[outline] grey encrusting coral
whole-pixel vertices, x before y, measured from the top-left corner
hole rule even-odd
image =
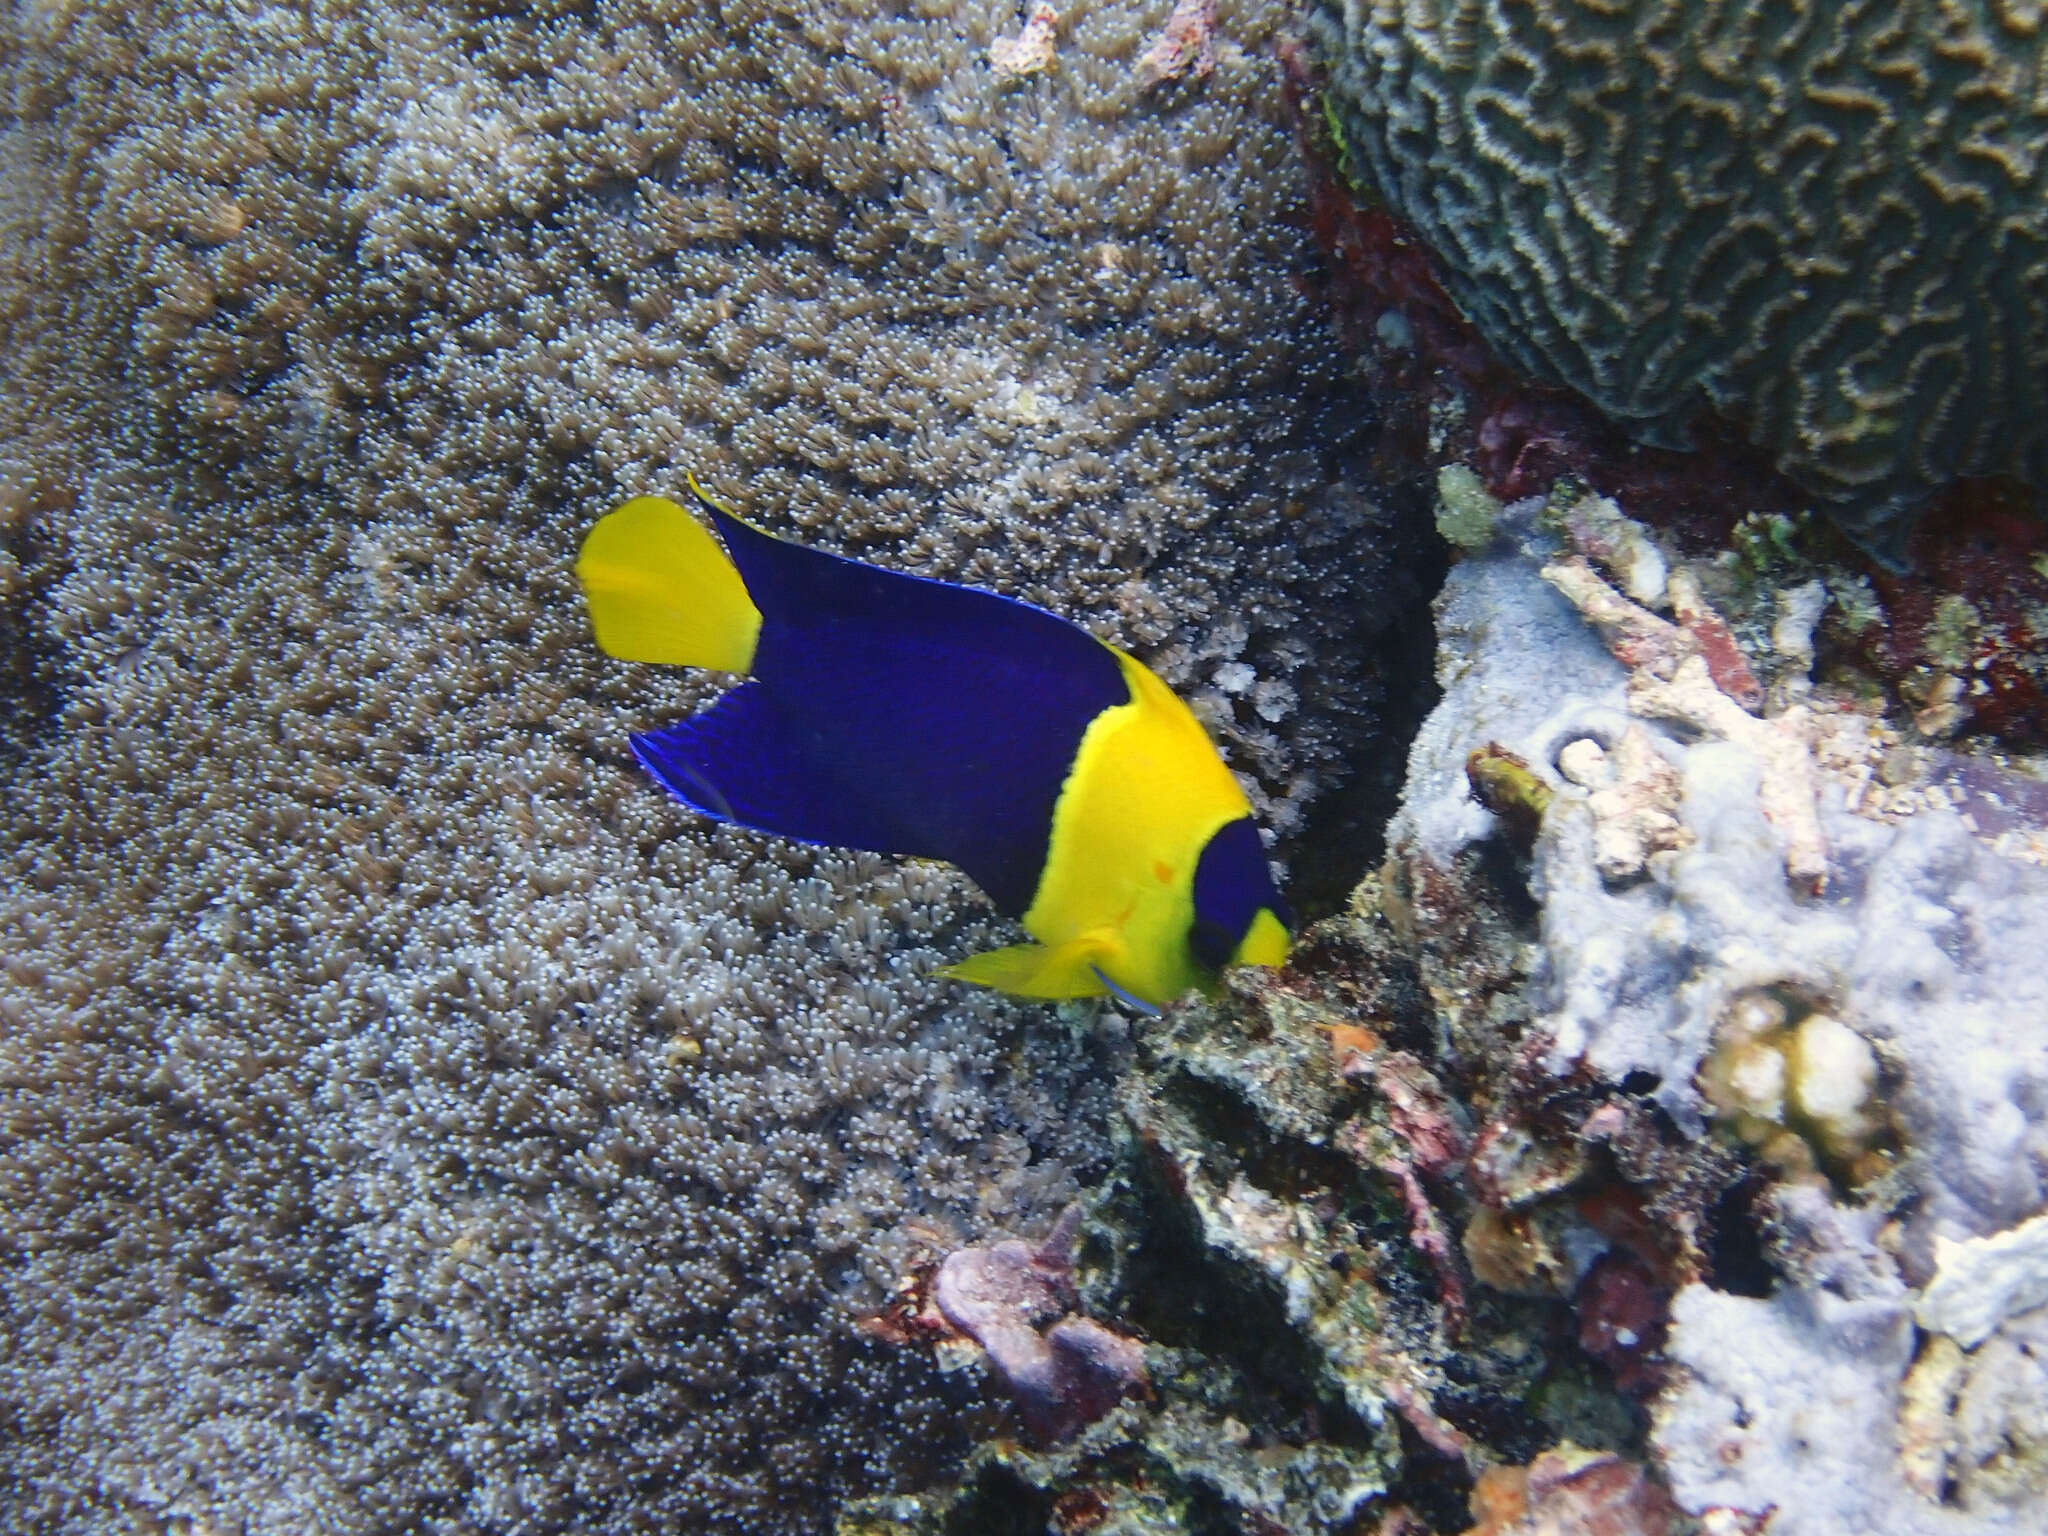
[[[1731,559],[1702,566],[1627,558],[1649,536],[1616,511],[1567,497],[1502,512],[1494,541],[1455,569],[1439,605],[1446,696],[1417,741],[1395,839],[1434,917],[1472,899],[1475,850],[1500,827],[1466,789],[1471,751],[1517,752],[1553,794],[1529,852],[1528,891],[1537,909],[1516,1004],[1543,1072],[1630,1085],[1698,1146],[1754,1149],[1748,1194],[1699,1207],[1701,1236],[1724,1263],[1677,1275],[1650,1447],[1685,1510],[1737,1510],[1777,1533],[1982,1531],[2031,1527],[2048,1507],[2048,1463],[2039,1434],[2048,1388],[2031,1364],[2046,1297],[2024,1283],[2048,1177],[2048,992],[2035,958],[2048,938],[2048,836],[2032,769],[1914,746],[1859,692],[1812,683],[1812,630],[1831,599],[1821,572],[1801,571],[1757,585]],[[1466,1249],[1509,1273],[1561,1263],[1586,1237],[1585,1215],[1542,1195]],[[1479,1042],[1498,1026],[1498,1000],[1458,999],[1450,1033]],[[1700,592],[1711,584],[1754,638],[1746,654]],[[1667,1176],[1631,1180],[1652,1200],[1680,1195]],[[1730,1257],[1756,1241],[1747,1275]]]
[[[567,565],[592,516],[693,466],[761,521],[878,561],[1039,599],[1137,650],[1197,704],[1282,824],[1344,775],[1383,707],[1371,629],[1400,622],[1421,562],[1350,472],[1369,432],[1296,279],[1311,261],[1271,54],[1278,4],[1220,5],[1208,71],[1142,87],[1140,64],[1171,7],[1110,1],[1062,7],[1055,69],[997,80],[987,51],[1021,24],[1011,4],[23,6],[2,22],[0,593],[9,713],[0,888],[0,1522],[15,1530],[811,1530],[841,1494],[920,1475],[957,1441],[957,1394],[926,1362],[849,1327],[921,1253],[1042,1226],[1109,1157],[1101,1047],[1054,1017],[934,982],[936,965],[996,938],[966,886],[947,872],[709,832],[672,810],[626,761],[624,733],[702,704],[707,686],[604,664],[591,647]]]

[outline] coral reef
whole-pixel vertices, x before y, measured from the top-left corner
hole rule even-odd
[[[751,3],[554,17],[351,20],[274,8],[246,27],[224,1],[137,33],[88,7],[24,28],[17,113],[28,125],[16,182],[49,200],[34,241],[38,272],[105,274],[100,283],[22,283],[12,333],[20,375],[49,381],[23,441],[105,415],[87,395],[99,374],[125,375],[138,398],[130,421],[225,469],[289,463],[360,517],[447,498],[421,464],[524,473],[581,505],[660,485],[693,464],[760,520],[874,558],[1056,605],[1147,654],[1261,777],[1279,823],[1347,766],[1381,686],[1359,610],[1410,579],[1401,536],[1345,476],[1371,436],[1294,278],[1310,261],[1300,179],[1268,56],[1282,6],[1255,2],[1217,24],[1212,72],[1146,91],[1135,77],[1154,19],[1142,4],[1069,5],[1059,12],[1046,68],[991,83],[987,49],[1017,28],[1011,6],[787,9]],[[75,449],[58,442],[41,474],[62,484]]]
[[[2023,750],[2048,747],[2048,530],[2009,493],[1951,497],[1937,527],[1933,518],[1912,547],[1909,568],[1902,572],[1879,569],[1868,573],[1869,603],[1830,610],[1822,638],[1826,658],[1883,678],[1916,706],[1931,738],[1988,734]]]
[[[2048,936],[2048,855],[2013,766],[1948,760],[1928,784],[1883,786],[1873,766],[1898,751],[1874,700],[1813,682],[1813,629],[1828,595],[1812,572],[1783,568],[1767,617],[1710,600],[1731,572],[1663,545],[1622,506],[1567,490],[1489,511],[1438,602],[1442,699],[1418,738],[1386,865],[1302,939],[1284,974],[1235,976],[1220,1002],[1191,1001],[1146,1024],[1123,1074],[1114,1166],[1089,1200],[1075,1279],[1087,1316],[1146,1342],[1155,1397],[1123,1403],[1053,1455],[990,1439],[961,1483],[849,1513],[843,1533],[980,1529],[1021,1508],[1015,1528],[1173,1533],[1249,1528],[1305,1535],[1480,1530],[1955,1533],[2035,1527],[2048,1507],[2041,1182],[2048,1173],[2048,1017],[2036,957]],[[1285,1481],[1376,1434],[1375,1476],[1337,1506],[1250,1485],[1223,1460],[1233,1423]],[[1978,814],[2002,785],[2013,815],[1999,825]]]
[[[1238,976],[1220,1004],[1192,1002],[1147,1023],[1123,1082],[1117,1161],[1090,1199],[1074,1274],[1087,1315],[1146,1338],[1152,1395],[1125,1403],[1055,1452],[1035,1452],[1000,1437],[983,1444],[958,1485],[862,1505],[841,1517],[841,1536],[1000,1528],[1178,1533],[1240,1528],[1335,1536],[1391,1505],[1430,1504],[1443,1520],[1457,1514],[1474,1469],[1502,1443],[1518,1461],[1542,1449],[1541,1426],[1524,1423],[1518,1407],[1555,1358],[1522,1331],[1527,1307],[1461,1309],[1462,1281],[1438,1206],[1455,1209],[1463,1140],[1444,1089],[1420,1058],[1351,1022],[1372,1015],[1405,1033],[1418,1026],[1425,1005],[1387,920],[1363,909],[1315,927],[1284,985]]]
[[[1976,1348],[2010,1317],[2048,1306],[2048,1216],[2035,1216],[1993,1236],[1956,1241],[1937,1237],[1934,1255],[1935,1272],[1916,1309],[1916,1322],[1929,1332],[1948,1335],[1966,1348]]]
[[[2022,772],[1951,758],[1925,770],[1938,784],[1892,800],[1872,775],[1895,748],[1870,701],[1806,682],[1823,594],[1796,578],[1780,589],[1768,649],[1748,653],[1699,592],[1726,573],[1670,560],[1664,590],[1633,589],[1670,619],[1621,595],[1640,536],[1566,497],[1501,509],[1494,543],[1460,561],[1439,603],[1445,699],[1419,736],[1394,845],[1418,914],[1454,936],[1423,940],[1451,1039],[1493,1056],[1511,1019],[1538,1074],[1499,1098],[1477,1140],[1490,1171],[1479,1192],[1498,1213],[1466,1227],[1465,1250],[1486,1282],[1528,1292],[1571,1284],[1573,1250],[1606,1249],[1574,1290],[1586,1347],[1625,1389],[1656,1393],[1652,1455],[1685,1510],[1802,1531],[1971,1531],[2038,1517],[2048,1495],[2029,1427],[2048,1407],[2029,1364],[2040,1299],[2025,1276],[2048,1158],[2043,980],[2031,958],[2048,938],[2048,881]],[[1550,789],[1538,836],[1493,816],[1469,794],[1468,757],[1513,753]],[[1527,885],[1532,948],[1509,973],[1454,935],[1503,878]],[[1659,1240],[1622,1212],[1555,1192],[1595,1143],[1667,1230]],[[1588,1075],[1616,1097],[1561,1135],[1541,1120],[1540,1076],[1567,1083]],[[1628,1141],[1629,1101],[1652,1101],[1686,1137],[1651,1167]],[[1482,856],[1498,840],[1529,848],[1523,872],[1504,876]],[[1612,1346],[1651,1335],[1662,1364],[1645,1376]],[[1987,1351],[2005,1360],[2002,1392],[1965,1373]],[[1747,1175],[1720,1161],[1715,1141],[1746,1148]],[[1915,1364],[1915,1298],[1928,1342]]]
[[[1337,209],[1295,165],[1276,86],[1276,0],[416,7],[213,3],[165,12],[40,5],[10,15],[0,185],[0,667],[9,704],[0,850],[0,1515],[11,1530],[805,1531],[1259,1531],[1669,1529],[1672,1504],[1716,1530],[1969,1532],[2038,1524],[2048,1489],[2039,1216],[2048,1179],[2048,794],[2031,766],[1949,745],[1970,724],[2024,716],[2038,591],[1996,550],[1969,591],[1928,592],[1813,561],[1783,482],[1626,448],[1582,406],[1508,379],[1385,210]],[[687,468],[806,541],[1043,601],[1139,652],[1194,701],[1281,828],[1335,865],[1372,842],[1300,834],[1388,788],[1433,520],[1461,554],[1438,610],[1441,699],[1416,741],[1387,860],[1276,976],[1246,976],[1127,1035],[1116,1014],[1032,1009],[934,982],[936,965],[994,937],[985,910],[953,873],[694,826],[631,771],[624,733],[700,706],[710,683],[605,664],[589,646],[566,563],[592,512]],[[1715,411],[1807,483],[1880,520],[1961,469],[2034,469],[2035,381],[2009,362],[2035,317],[1998,310],[1957,347],[1941,306],[2031,239],[1974,242],[1915,189],[1892,209],[1967,247],[1923,293],[1929,327],[1858,328],[1940,242],[1865,261],[1881,220],[1760,328],[1644,306],[1653,257],[1577,269],[1554,335],[1451,274],[1493,344],[1651,433]],[[1596,8],[1475,6],[1388,44],[1456,74],[1501,68],[1506,26],[1590,25]],[[1836,670],[1885,602],[1920,615],[1886,666],[1919,680],[1902,717]],[[1377,347],[1356,391],[1302,283],[1312,216],[1336,255],[1338,315]],[[1959,359],[1951,393],[1895,431],[1883,396],[1932,354]],[[1943,68],[2017,88],[1957,6]],[[1328,150],[1385,180],[1354,102]],[[1823,357],[1860,399],[1783,390]],[[1842,10],[1845,68],[1865,70],[1870,10]],[[1818,36],[1794,7],[1780,58],[1800,68]],[[1660,12],[1695,45],[1730,12]],[[1716,360],[1693,324],[1771,347]],[[1962,112],[1924,123],[1938,149],[1973,130]],[[1555,198],[1566,237],[1602,204]],[[2026,177],[1987,168],[1993,211]]]
[[[1679,1529],[1678,1514],[1664,1490],[1646,1478],[1641,1467],[1611,1454],[1589,1453],[1568,1445],[1544,1453],[1526,1467],[1488,1469],[1473,1490],[1474,1536],[1669,1536]]]
[[[1191,1365],[1184,1371],[1184,1400],[1148,1415],[1128,1405],[1068,1447],[1034,1452],[1005,1437],[986,1441],[975,1451],[963,1482],[948,1489],[860,1501],[839,1515],[835,1536],[944,1536],[961,1531],[1013,1533],[1024,1536],[1168,1536],[1205,1531],[1333,1532],[1353,1529],[1384,1488],[1385,1448],[1277,1442],[1202,1400],[1226,1404],[1244,1396],[1241,1382],[1221,1369]]]
[[[591,647],[566,566],[600,510],[693,467],[761,522],[877,560],[1035,598],[1134,648],[1194,700],[1282,824],[1351,774],[1383,793],[1396,755],[1359,752],[1388,708],[1373,632],[1400,626],[1430,568],[1418,539],[1352,482],[1373,433],[1294,278],[1312,252],[1269,50],[1279,4],[1219,6],[1208,71],[1144,86],[1138,69],[1169,8],[1120,0],[1062,5],[1047,68],[998,83],[988,50],[1024,24],[1010,3],[208,4],[163,9],[70,3],[9,11],[0,150],[0,686],[9,690],[0,814],[0,1200],[0,1522],[15,1530],[813,1530],[841,1493],[929,1475],[960,1442],[967,1383],[848,1327],[914,1260],[1043,1221],[1108,1157],[1102,1042],[1056,1017],[932,982],[937,963],[991,941],[979,903],[951,873],[713,832],[678,815],[631,768],[624,733],[704,703],[706,682],[604,664]]]
[[[1704,419],[1733,430],[1870,539],[1896,542],[1905,514],[1960,475],[1997,474],[2048,484],[2039,357],[2048,341],[2048,308],[2041,300],[2044,248],[2042,63],[2031,10],[1993,3],[1790,5],[1761,18],[1742,5],[1449,2],[1370,6],[1323,0],[1309,14],[1347,169],[1440,256],[1444,285],[1490,343],[1528,375],[1570,387],[1644,440],[1679,444]]]
[[[2035,493],[2008,480],[1967,478],[1937,497],[1909,541],[1909,519],[1896,519],[1883,531],[1884,559],[1874,559],[1811,514],[1812,498],[1714,419],[1693,430],[1698,452],[1672,451],[1632,441],[1580,396],[1524,376],[1496,353],[1442,286],[1443,270],[1416,231],[1392,213],[1362,176],[1321,71],[1305,46],[1282,51],[1306,157],[1317,236],[1331,264],[1324,293],[1382,424],[1375,469],[1393,485],[1439,481],[1440,530],[1453,545],[1484,546],[1491,507],[1572,481],[1616,499],[1691,556],[1731,554],[1760,581],[1787,564],[1825,572],[1830,603],[1816,639],[1820,672],[1854,674],[1911,702],[1922,730],[1938,739],[1986,733],[2022,750],[2039,747],[2048,728],[2048,530]]]

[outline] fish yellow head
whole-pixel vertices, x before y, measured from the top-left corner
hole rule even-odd
[[[1192,989],[1213,989],[1223,969],[1234,964],[1281,965],[1288,951],[1288,910],[1275,889],[1250,804],[1195,717],[1155,674],[1124,652],[1114,652],[1125,684],[1124,700],[1090,718],[1057,798],[1045,860],[1023,924],[1042,943],[970,958],[950,974],[1025,995],[1051,997],[1113,993],[1139,1006],[1162,1007]]]

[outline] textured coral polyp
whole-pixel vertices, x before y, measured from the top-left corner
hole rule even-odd
[[[1386,422],[1376,468],[1398,483],[1448,452],[1464,457],[1502,501],[1547,493],[1561,477],[1571,477],[1627,504],[1636,514],[1670,530],[1691,550],[1721,547],[1741,509],[1790,512],[1807,503],[1806,495],[1773,469],[1767,455],[1739,441],[1726,427],[1704,418],[1695,428],[1696,452],[1640,444],[1581,396],[1514,367],[1475,325],[1446,287],[1446,268],[1421,231],[1360,179],[1325,72],[1310,50],[1298,43],[1283,49],[1287,88],[1306,162],[1313,227],[1328,264],[1322,295],[1338,332],[1355,351],[1371,358],[1376,398]],[[1427,407],[1454,395],[1463,401],[1447,444]]]
[[[998,938],[978,898],[950,872],[721,832],[687,820],[632,766],[625,735],[699,709],[720,683],[599,658],[567,570],[581,534],[608,505],[696,470],[761,524],[906,570],[974,582],[1054,608],[1144,655],[1198,710],[1282,825],[1349,766],[1385,694],[1369,631],[1421,593],[1379,507],[1350,478],[1371,432],[1294,277],[1313,260],[1290,136],[1272,101],[1273,0],[1227,7],[1209,74],[1144,93],[1136,69],[1167,8],[1121,0],[1062,4],[1049,67],[998,85],[987,56],[1023,19],[1008,0],[611,0],[526,6],[216,0],[152,9],[80,0],[0,16],[0,751],[0,1025],[0,1524],[9,1530],[486,1531],[815,1531],[840,1492],[882,1485],[956,1443],[955,1395],[922,1358],[853,1336],[847,1321],[912,1262],[1058,1207],[1106,1152],[1096,1048],[1034,1011],[938,982],[939,963]]]
[[[1610,495],[1694,555],[1726,549],[1744,518],[1783,527],[1805,524],[1816,497],[1784,472],[1797,467],[1744,438],[1741,416],[1703,400],[1688,422],[1686,450],[1640,441],[1552,374],[1511,364],[1456,299],[1455,273],[1397,199],[1383,196],[1358,161],[1328,74],[1310,49],[1286,50],[1288,87],[1307,161],[1314,227],[1329,263],[1324,295],[1339,331],[1359,355],[1385,422],[1375,468],[1394,483],[1419,479],[1449,457],[1465,463],[1503,502],[1547,493],[1564,480]],[[1930,721],[1944,734],[1979,731],[2021,748],[2048,741],[2048,528],[2038,514],[2038,492],[2014,479],[1965,474],[1943,485],[1931,480],[1907,499],[1925,515],[1885,525],[1880,536],[1892,553],[1882,561],[1812,529],[1806,540],[1870,581],[1881,622],[1828,626],[1828,659],[1880,677],[1920,709],[1936,689],[1954,696]]]

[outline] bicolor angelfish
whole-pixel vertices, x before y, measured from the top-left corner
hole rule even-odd
[[[1214,983],[1225,965],[1284,963],[1290,926],[1245,795],[1190,710],[1141,662],[1052,613],[984,590],[916,577],[803,547],[749,526],[689,480],[719,539],[673,500],[636,497],[597,522],[576,561],[599,647],[614,658],[748,673],[751,679],[687,722],[630,738],[638,759],[673,796],[706,816],[800,841],[942,860],[959,867],[1040,942],[974,954],[944,974],[1036,999],[1112,994],[1152,1007]]]

